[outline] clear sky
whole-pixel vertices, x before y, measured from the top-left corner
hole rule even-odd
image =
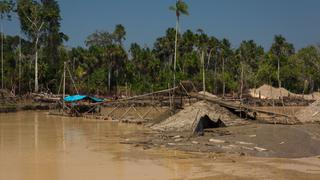
[[[298,49],[307,45],[320,43],[320,0],[185,0],[189,5],[190,16],[182,18],[181,30],[191,29],[195,31],[200,28],[204,30],[207,34],[215,36],[218,38],[227,38],[232,42],[233,47],[237,47],[242,40],[247,40],[252,39],[266,48],[269,49],[275,34],[281,34],[285,36],[289,42],[294,43],[295,47]],[[126,46],[128,47],[130,43],[136,42],[142,45],[152,46],[156,38],[164,34],[167,27],[175,27],[175,14],[167,9],[170,5],[175,3],[175,0],[58,0],[61,9],[62,21],[62,31],[68,35],[70,40],[65,44],[69,46],[84,46],[84,40],[88,35],[96,30],[105,30],[112,31],[115,25],[121,23],[126,27],[127,35]],[[5,32],[11,34],[17,34],[19,27],[18,22],[14,20],[11,22],[6,22]]]

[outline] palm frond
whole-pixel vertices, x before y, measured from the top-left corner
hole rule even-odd
[[[175,6],[171,6],[170,5],[169,10],[174,11],[178,10],[177,9]]]
[[[176,4],[176,8],[180,13],[185,15],[189,15],[188,9],[188,5],[184,2],[182,1],[178,1]]]

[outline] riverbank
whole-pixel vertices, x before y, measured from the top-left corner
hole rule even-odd
[[[25,104],[23,103],[21,104],[14,104],[0,105],[0,113],[9,113],[22,111],[37,110],[49,110],[50,108],[50,104],[38,103],[29,103]]]
[[[310,157],[320,155],[320,124],[312,124],[289,126],[279,125],[259,124],[256,123],[248,125],[205,130],[204,136],[196,136],[187,132],[164,132],[152,131],[145,134],[137,134],[134,136],[123,137],[123,141],[120,143],[129,144],[146,149],[155,148],[162,148],[187,152],[194,152],[208,154],[214,153],[217,154],[228,154],[244,156],[266,157],[289,158],[295,158]]]
[[[246,156],[288,158],[295,158],[310,157],[320,155],[320,123],[312,123],[306,124],[298,123],[294,125],[270,124],[252,119],[239,117],[236,114],[214,104],[210,104],[203,102],[198,102],[181,110],[174,115],[169,117],[168,112],[163,111],[153,115],[153,120],[146,120],[141,122],[144,126],[150,128],[146,133],[131,135],[123,138],[121,143],[128,144],[146,149],[153,149],[162,148],[187,152],[200,152],[205,154],[218,153]],[[276,112],[293,116],[304,107],[294,107],[259,107],[272,112]],[[134,120],[118,120],[121,122],[136,122],[137,117],[130,118]],[[137,110],[142,114],[149,108],[145,108],[144,112],[142,108]],[[127,112],[124,107],[121,112]],[[129,116],[134,116],[135,111],[131,111],[134,113]]]

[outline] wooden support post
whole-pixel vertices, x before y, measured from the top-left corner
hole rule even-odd
[[[128,110],[121,116],[120,116],[119,120],[120,120],[128,113],[130,113],[128,112],[132,109],[133,105],[132,105],[128,108],[130,109],[126,109]]]
[[[153,84],[152,84],[151,88],[152,96],[152,100],[151,104],[155,103],[154,102],[154,97]]]
[[[145,119],[147,115],[151,112],[153,108],[151,106],[148,111],[142,116],[143,118],[144,119]]]
[[[137,115],[143,120],[144,120],[144,119],[137,109],[133,106],[132,106]]]
[[[171,99],[172,101],[171,96],[171,91],[169,91],[169,104],[171,112],[172,112],[172,104]],[[168,89],[170,89],[170,84],[168,82]]]
[[[62,111],[63,115],[64,115],[65,103],[65,99],[64,101],[65,97],[65,90],[66,76],[65,78],[66,74],[66,62],[64,62],[63,78],[63,97],[62,102],[63,100]]]
[[[113,109],[105,116],[107,116],[111,115],[114,111],[120,107],[120,104],[118,105]]]
[[[128,96],[128,90],[127,81],[125,84],[126,95],[126,99]]]
[[[185,92],[186,92],[187,96],[190,96],[186,89],[180,81],[180,85]]]
[[[160,113],[162,111],[159,110],[157,110],[159,109],[155,107],[157,106],[152,105],[152,106],[156,111]]]

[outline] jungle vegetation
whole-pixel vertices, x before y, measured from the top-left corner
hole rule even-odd
[[[64,47],[64,42],[68,40],[68,36],[61,31],[61,16],[58,2],[54,0],[19,0],[15,2],[8,0],[2,0],[0,4],[1,25],[12,18],[19,18],[22,36],[11,36],[1,33],[2,86],[18,94],[24,94],[30,92],[48,92],[57,93],[61,82],[63,63],[67,62],[70,73],[81,93],[112,95],[121,91],[126,87],[135,94],[139,94],[168,88],[173,86],[175,82],[187,80],[192,81],[201,91],[203,74],[205,74],[206,90],[214,94],[231,93],[239,93],[241,88],[246,89],[257,87],[263,84],[270,84],[276,87],[281,86],[297,93],[309,93],[320,89],[320,48],[316,45],[311,45],[298,50],[281,35],[274,35],[271,48],[265,49],[253,40],[245,40],[237,47],[232,46],[228,39],[219,39],[206,33],[201,28],[196,31],[188,30],[177,32],[181,14],[189,15],[187,4],[179,0],[170,9],[174,11],[176,15],[177,27],[164,30],[164,35],[156,39],[152,47],[148,47],[133,43],[127,48],[123,46],[126,39],[126,28],[120,24],[114,26],[114,31],[96,30],[84,40],[86,47]],[[67,83],[68,93],[74,93],[72,83]]]

